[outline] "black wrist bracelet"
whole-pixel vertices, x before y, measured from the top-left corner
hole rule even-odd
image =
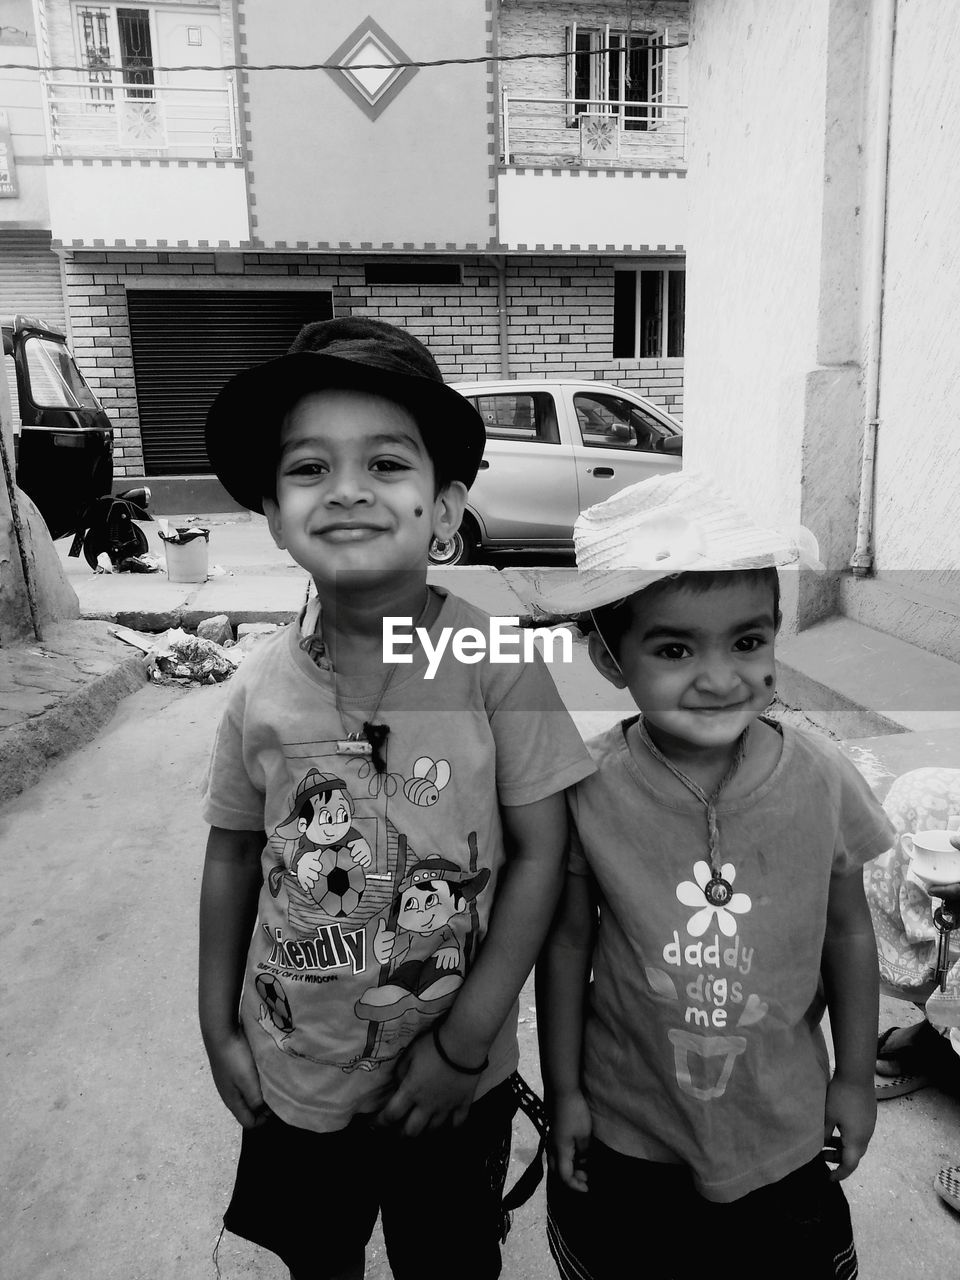
[[[461,1074],[472,1076],[480,1075],[489,1066],[489,1058],[485,1058],[482,1064],[476,1067],[467,1067],[452,1060],[443,1049],[439,1036],[440,1021],[434,1021],[432,1028],[432,1037],[435,1048],[442,1062],[451,1069]]]

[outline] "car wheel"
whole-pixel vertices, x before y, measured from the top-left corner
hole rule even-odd
[[[434,538],[430,546],[429,555],[430,564],[440,567],[447,567],[477,563],[479,541],[474,527],[466,516],[458,531],[449,539],[444,541]]]

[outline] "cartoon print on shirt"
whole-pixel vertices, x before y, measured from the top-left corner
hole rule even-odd
[[[368,794],[373,797],[377,797],[383,792],[386,797],[390,797],[394,795],[403,781],[402,774],[378,771],[370,760],[364,760],[358,768],[358,779],[366,781]]]
[[[285,905],[286,924],[273,919],[259,926],[268,942],[254,978],[256,1023],[283,1054],[346,1071],[375,1071],[382,1063],[396,1057],[423,1028],[424,1018],[447,1011],[464,979],[481,934],[477,900],[492,873],[479,867],[476,832],[468,834],[469,864],[416,852],[388,816],[393,796],[411,813],[429,811],[451,779],[450,762],[422,754],[400,771],[378,775],[378,786],[367,780],[370,761],[359,755],[347,758],[333,741],[292,743],[285,747],[291,775],[291,792],[286,814],[269,835],[266,857],[276,859],[266,875],[270,896]],[[325,1048],[315,1029],[316,984],[357,979],[367,974],[370,985],[342,1011],[361,1022],[356,1040],[345,1034]],[[434,878],[422,880],[417,868]]]
[[[703,1102],[722,1097],[739,1056],[747,1049],[747,1037],[729,1033],[734,1025],[738,1030],[757,1024],[768,1012],[768,1004],[755,993],[744,991],[744,981],[753,966],[754,950],[742,942],[736,917],[748,914],[753,906],[748,894],[737,892],[722,906],[708,901],[705,891],[712,874],[708,862],[701,860],[694,863],[693,879],[678,883],[676,898],[684,906],[698,908],[684,925],[691,941],[683,943],[676,928],[662,950],[662,959],[675,973],[652,965],[645,968],[646,979],[657,998],[679,1003],[685,999],[684,1028],[669,1028],[667,1035],[672,1045],[676,1082],[683,1092]],[[737,874],[733,863],[725,863],[720,876],[732,886]],[[705,936],[715,918],[717,933]],[[734,1010],[740,1015],[732,1024]]]
[[[292,810],[287,819],[276,827],[276,834],[286,840],[297,840],[297,848],[289,867],[302,887],[327,914],[336,917],[350,916],[358,906],[366,885],[364,870],[372,861],[370,843],[352,824],[354,806],[343,778],[311,768],[298,784]]]
[[[437,803],[440,793],[449,783],[452,773],[450,762],[444,759],[437,761],[428,756],[421,756],[414,764],[411,777],[403,782],[403,793],[408,800],[419,807],[431,807]]]
[[[375,1024],[395,1020],[411,1009],[431,1017],[447,1010],[463,981],[471,940],[462,948],[450,921],[468,911],[474,916],[476,899],[486,885],[490,875],[489,869],[469,873],[448,859],[433,857],[417,862],[400,885],[388,919],[379,921],[372,945],[375,957],[381,964],[380,982],[363,993],[355,1005],[357,1015]]]

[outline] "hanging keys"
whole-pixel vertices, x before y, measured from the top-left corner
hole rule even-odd
[[[949,910],[944,903],[934,911],[933,919],[938,933],[937,962],[936,967],[935,980],[941,993],[945,990],[947,973],[950,967],[950,942],[952,932],[960,923],[957,912]]]

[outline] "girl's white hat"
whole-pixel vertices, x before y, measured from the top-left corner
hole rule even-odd
[[[537,596],[537,605],[553,614],[574,614],[604,606],[633,594],[666,577],[692,571],[736,570],[795,564],[802,568],[821,569],[817,540],[803,525],[781,530],[762,527],[696,472],[679,471],[648,479],[628,487],[582,512],[573,526],[578,574],[575,579]]]

